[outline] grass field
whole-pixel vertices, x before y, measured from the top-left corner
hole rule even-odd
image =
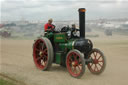
[[[17,85],[9,81],[2,78],[0,78],[0,85]]]

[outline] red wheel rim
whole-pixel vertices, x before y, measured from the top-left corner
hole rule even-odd
[[[91,72],[96,73],[100,72],[102,69],[104,65],[104,60],[102,54],[96,51],[92,52],[90,56],[88,57],[92,59],[92,62],[88,64],[88,67]]]
[[[67,69],[68,69],[70,74],[75,77],[79,76],[81,74],[82,70],[82,58],[81,60],[80,55],[76,54],[78,53],[72,52],[68,55],[67,59],[66,64],[67,62]]]
[[[38,68],[43,70],[46,66],[47,65],[48,57],[47,47],[45,42],[43,41],[45,40],[40,39],[36,41],[34,45],[33,54],[34,61],[36,65]]]

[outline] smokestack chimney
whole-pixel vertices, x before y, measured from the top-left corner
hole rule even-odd
[[[79,8],[78,12],[79,10],[79,22],[80,32],[80,36],[81,38],[85,38],[85,13],[86,9],[84,8]]]

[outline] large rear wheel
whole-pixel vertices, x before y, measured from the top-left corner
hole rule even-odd
[[[49,39],[42,37],[44,38],[41,38],[37,39],[33,45],[33,56],[34,62],[37,68],[41,69],[42,70],[47,70],[51,67],[53,60],[53,48],[51,42],[50,43]]]
[[[89,65],[87,65],[89,70],[90,70],[91,73],[96,74],[101,74],[104,70],[106,66],[106,60],[104,55],[99,49],[93,48],[95,49],[91,49],[93,50],[89,53],[88,58],[92,60],[93,61],[87,64]]]
[[[69,73],[70,73],[70,75],[76,78],[79,78],[84,74],[85,70],[85,63],[84,56],[80,51],[76,50],[71,50],[67,55],[66,61],[66,65]]]

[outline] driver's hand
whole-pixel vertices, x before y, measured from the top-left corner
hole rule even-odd
[[[51,29],[47,29],[48,32],[54,32],[54,28],[49,28]]]
[[[52,25],[52,29],[55,29],[55,25]]]

